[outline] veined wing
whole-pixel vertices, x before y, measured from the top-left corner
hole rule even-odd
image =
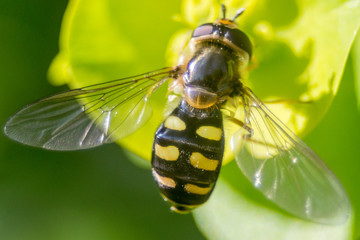
[[[246,176],[254,185],[258,189],[268,198],[285,210],[299,217],[326,224],[339,224],[344,222],[348,219],[350,212],[350,207],[347,195],[341,184],[336,177],[320,158],[303,142],[282,123],[279,119],[274,116],[264,104],[254,95],[250,89],[245,89],[244,95],[240,97],[242,102],[243,108],[242,119],[247,129],[242,128],[232,136],[231,143],[232,150],[234,151],[238,165]]]
[[[142,126],[151,117],[151,108],[148,99],[151,94],[155,90],[169,78],[175,77],[179,72],[179,68],[165,68],[156,71],[104,83],[94,85],[57,94],[41,100],[26,106],[14,115],[6,124],[4,130],[9,137],[17,141],[29,145],[54,150],[73,150],[91,148],[122,138],[134,132]]]

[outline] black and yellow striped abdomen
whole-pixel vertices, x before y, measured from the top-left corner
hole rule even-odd
[[[209,110],[205,109],[196,109],[189,107],[184,100],[170,115],[161,125],[156,132],[153,146],[152,161],[153,174],[155,179],[164,198],[172,203],[172,209],[176,211],[185,212],[205,202],[209,197],[214,187],[220,171],[224,148],[224,140],[222,116],[220,110],[216,109]]]

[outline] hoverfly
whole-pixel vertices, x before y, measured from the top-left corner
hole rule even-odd
[[[7,122],[4,131],[11,138],[24,144],[52,150],[74,150],[90,148],[114,141],[129,135],[143,126],[151,117],[149,110],[149,98],[163,83],[170,82],[168,90],[180,93],[178,105],[167,115],[155,134],[152,153],[152,172],[162,196],[171,203],[171,209],[177,212],[188,212],[206,202],[214,188],[221,168],[225,144],[229,144],[240,168],[246,177],[268,198],[287,211],[295,215],[312,221],[329,224],[343,223],[349,216],[349,201],[341,184],[320,158],[276,117],[269,110],[244,83],[243,79],[252,54],[252,44],[247,35],[237,28],[235,21],[245,10],[241,8],[231,20],[225,17],[226,9],[222,5],[223,17],[214,22],[201,25],[193,31],[189,44],[189,53],[178,66],[165,68],[144,74],[72,90],[51,96],[24,107]],[[230,137],[223,126],[228,122],[238,127]],[[232,139],[225,143],[225,139]]]

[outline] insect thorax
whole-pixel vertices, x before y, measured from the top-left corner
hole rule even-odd
[[[214,187],[219,174],[224,150],[224,139],[222,117],[220,110],[216,109],[210,111],[206,109],[194,109],[185,102],[187,101],[182,101],[179,105],[161,125],[156,132],[153,146],[152,161],[153,175],[164,198],[172,203],[172,209],[179,212],[185,212],[205,202],[209,197]]]
[[[205,41],[197,44],[193,56],[187,64],[187,69],[183,77],[184,79],[184,97],[189,104],[195,108],[209,108],[228,96],[232,95],[234,91],[239,91],[242,87],[241,81],[243,66],[247,64],[247,59],[243,59],[231,48],[218,41]]]

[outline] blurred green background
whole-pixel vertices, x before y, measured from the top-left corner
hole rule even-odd
[[[8,139],[0,133],[0,239],[12,240],[27,239],[185,239],[203,239],[196,226],[191,215],[180,215],[171,213],[161,198],[149,170],[137,167],[124,155],[124,151],[117,145],[113,144],[90,150],[74,152],[54,152],[23,146]],[[63,0],[55,1],[38,0],[24,1],[0,0],[0,105],[0,125],[3,126],[8,118],[23,106],[35,100],[66,89],[68,87],[53,87],[46,80],[47,69],[58,51],[58,41],[61,21],[67,2]],[[347,190],[353,203],[360,202],[360,193],[354,186],[358,185],[360,166],[360,118],[356,103],[352,60],[349,59],[339,91],[329,111],[319,125],[304,139],[326,162],[339,178]],[[164,66],[167,39],[160,39],[158,48],[163,49],[156,58],[164,58],[163,62],[145,64],[153,57],[140,50],[139,55],[144,57],[140,70],[133,67],[128,70],[133,74]],[[171,9],[166,7],[170,16],[179,11],[178,0]],[[222,175],[231,174],[235,163],[224,167]],[[135,23],[134,30],[135,36],[140,36],[138,27],[144,23]],[[128,67],[119,65],[119,71]],[[165,31],[173,32],[168,27]]]
[[[86,151],[70,152],[54,152],[23,146],[6,138],[1,130],[0,137],[0,239],[12,240],[87,239],[203,239],[196,227],[191,215],[179,215],[170,212],[168,204],[164,203],[151,176],[151,171],[136,166],[129,161],[120,147],[113,144]],[[47,95],[68,89],[67,87],[55,88],[48,83],[46,77],[48,67],[58,51],[58,40],[61,20],[68,1],[62,0],[57,1],[39,0],[24,1],[0,0],[0,105],[0,126],[4,126],[8,118],[23,106]]]

